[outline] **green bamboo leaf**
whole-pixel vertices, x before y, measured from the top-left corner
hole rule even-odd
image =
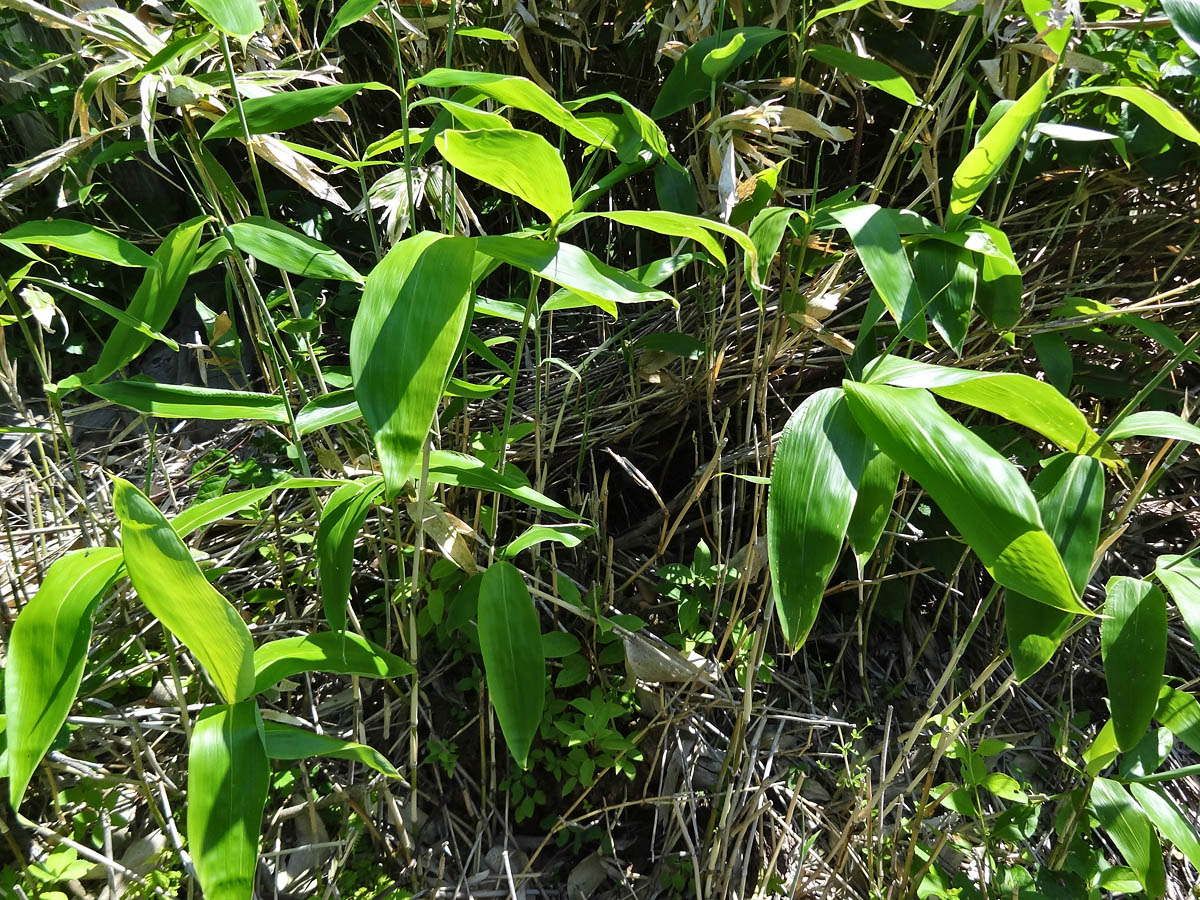
[[[1118,744],[1123,752],[1132,749],[1144,736],[1157,707],[1166,658],[1167,632],[1166,602],[1162,592],[1150,582],[1123,576],[1115,576],[1109,580],[1101,632],[1101,651],[1107,681],[1110,710]]]
[[[339,389],[316,398],[305,404],[296,415],[296,427],[301,435],[306,435],[320,429],[361,418],[362,414],[356,401],[353,388]]]
[[[266,486],[222,495],[191,505],[169,521],[171,526],[182,539],[197,530],[234,514],[264,500],[276,491],[287,489],[304,489],[342,486],[347,483],[343,480],[311,478],[293,478]]]
[[[1134,798],[1162,836],[1166,838],[1186,857],[1193,867],[1200,869],[1200,841],[1195,828],[1174,803],[1160,788],[1146,784],[1132,783],[1130,789]]]
[[[318,49],[322,49],[328,45],[344,27],[357,23],[364,18],[377,7],[381,0],[347,0],[340,4]]]
[[[124,479],[114,478],[113,510],[121,525],[121,544],[126,568],[138,596],[146,606],[196,657],[206,669],[223,697],[234,704],[251,695],[254,679],[252,642],[247,627],[233,607],[205,578],[185,545],[156,507],[134,486]]]
[[[350,592],[355,540],[368,513],[382,491],[382,478],[374,477],[344,485],[334,492],[322,510],[317,533],[317,547],[323,612],[330,628],[337,632],[344,631],[346,626],[346,609]]]
[[[715,48],[706,54],[701,63],[701,71],[714,81],[723,79],[736,63],[735,57],[744,46],[747,38],[744,33],[736,32],[726,45]]]
[[[88,392],[117,405],[124,406],[154,417],[211,420],[250,419],[286,424],[289,420],[285,400],[274,395],[245,391],[221,390],[184,385],[166,384],[138,378],[129,380],[82,385]]]
[[[946,399],[983,409],[1036,431],[1071,453],[1087,453],[1099,440],[1099,435],[1092,429],[1083,413],[1053,386],[1026,375],[1011,373],[994,373],[932,365],[893,356],[883,356],[869,364],[864,373],[867,381],[903,388],[925,388]],[[1120,460],[1113,450],[1107,448],[1100,458],[1111,466]]]
[[[153,257],[154,264],[148,267],[142,281],[125,312],[158,333],[165,327],[178,302],[194,264],[202,232],[209,217],[197,217],[179,225],[166,236]],[[82,374],[65,379],[59,383],[60,391],[71,389],[85,382],[100,382],[136,358],[149,347],[153,339],[141,330],[124,322],[119,322],[107,339],[95,363]]]
[[[891,512],[899,480],[900,469],[894,460],[872,445],[868,449],[865,464],[857,486],[857,494],[847,531],[847,538],[854,552],[860,575],[864,573],[867,562],[876,549]]]
[[[776,607],[785,639],[793,649],[804,642],[815,620],[827,582],[837,561],[852,516],[858,484],[868,454],[868,442],[851,417],[841,389],[829,388],[809,396],[790,418],[781,435],[773,463],[767,509],[768,554]]]
[[[999,250],[1000,254],[984,254],[975,297],[977,308],[993,327],[1001,331],[1008,331],[1020,320],[1023,286],[1021,270],[1015,259],[1009,240],[1003,231],[989,223],[976,220],[972,228],[973,232],[982,236]]]
[[[973,254],[968,250],[940,240],[925,240],[913,249],[911,263],[919,296],[926,302],[931,321],[948,345],[960,356],[967,333],[976,291],[978,273]]]
[[[496,40],[508,42],[515,42],[516,38],[509,34],[498,29],[482,26],[468,26],[455,29],[455,36],[472,37],[484,40]]]
[[[0,246],[6,246],[18,252],[29,246],[50,246],[65,252],[126,267],[151,267],[155,265],[153,258],[131,243],[109,232],[91,225],[67,219],[55,219],[44,221],[30,221],[24,222],[0,234]]]
[[[1194,752],[1200,754],[1200,702],[1192,695],[1163,684],[1154,717],[1177,738]]]
[[[549,541],[570,548],[576,547],[595,530],[590,525],[578,524],[550,525],[538,524],[530,527],[503,549],[502,556],[510,560],[524,550],[537,544]]]
[[[757,273],[757,246],[745,233],[722,222],[665,210],[618,210],[605,212],[583,213],[571,217],[563,223],[564,227],[570,227],[589,218],[598,217],[656,233],[688,238],[695,242],[712,256],[723,267],[727,265],[726,258],[716,235],[731,239],[743,250],[751,266],[750,271]],[[751,279],[752,286],[758,281],[756,277]]]
[[[320,279],[331,279],[361,283],[363,277],[335,251],[318,241],[272,220],[254,216],[232,224],[225,229],[230,241],[239,250],[263,262],[295,275]]]
[[[844,2],[831,7],[827,7],[816,12],[809,21],[809,27],[824,18],[840,14],[860,8],[869,4],[873,0],[844,0]],[[923,9],[942,9],[955,3],[955,0],[898,0],[898,5]]]
[[[257,705],[252,699],[232,705],[209,706],[194,721],[188,757],[187,845],[205,900],[249,900],[253,897],[261,824],[269,783],[269,763],[263,743],[263,725]]]
[[[1055,72],[1052,67],[1030,87],[1001,117],[982,140],[971,149],[956,169],[952,181],[951,196],[946,224],[946,231],[956,230],[988,186],[1000,172],[1030,124],[1035,121],[1047,98]]]
[[[564,288],[616,317],[617,304],[651,302],[671,299],[670,295],[639,282],[626,273],[607,265],[588,252],[572,244],[529,237],[493,236],[476,238],[479,253],[538,275]]]
[[[911,339],[924,343],[928,336],[924,315],[923,303],[918,293],[909,258],[902,244],[896,218],[875,204],[855,203],[831,210],[829,216],[848,231],[865,270],[879,295],[904,334]]]
[[[17,811],[32,774],[64,724],[79,689],[92,632],[92,614],[101,597],[117,576],[123,560],[118,548],[101,548],[71,552],[50,565],[36,594],[21,611],[13,625],[8,643],[4,690],[10,804]]]
[[[459,170],[495,188],[517,196],[544,213],[553,224],[572,210],[572,201],[570,180],[558,151],[539,135],[521,130],[493,130],[461,131],[447,130],[435,137],[435,144],[446,161]]]
[[[1031,485],[1045,526],[1060,553],[1073,586],[1081,595],[1088,580],[1098,540],[1104,501],[1104,484],[1102,466],[1095,457],[1062,454],[1049,462]],[[1006,599],[1005,615],[1007,638],[1018,680],[1024,681],[1040,670],[1053,655],[1074,618],[1073,613],[1050,609],[1016,592],[1010,592]]]
[[[1196,0],[1162,0],[1162,6],[1176,32],[1191,48],[1194,53],[1200,56],[1200,2]],[[1193,859],[1193,865],[1200,869],[1200,865]]]
[[[545,696],[546,672],[539,621],[529,591],[519,570],[507,562],[496,562],[484,573],[479,590],[477,619],[479,640],[489,695],[507,745],[515,760],[522,769],[527,768],[529,751],[541,722]]]
[[[514,125],[501,114],[485,111],[466,104],[439,97],[428,97],[411,105],[413,109],[423,105],[438,105],[447,111],[463,132],[493,130],[514,131]],[[435,128],[433,138],[435,142],[442,132],[441,128]],[[561,166],[561,161],[556,153],[555,159]],[[456,30],[456,36],[462,33]]]
[[[848,382],[844,387],[851,414],[869,438],[913,477],[940,507],[997,582],[1049,606],[1073,612],[1091,614],[1080,602],[1052,538],[1046,533],[1034,498],[1017,469],[984,441],[949,417],[925,390]]]
[[[373,82],[323,86],[276,93],[265,97],[247,98],[242,105],[250,135],[280,132],[305,125],[326,114],[364,89],[391,91],[387,86]],[[204,136],[205,140],[220,138],[240,138],[244,136],[241,118],[236,109],[227,113],[212,126]]]
[[[373,748],[356,742],[316,733],[287,724],[267,720],[264,725],[265,750],[269,758],[280,760],[298,760],[316,756],[344,759],[361,763],[391,778],[400,778],[400,774],[385,756]]]
[[[1194,648],[1200,653],[1200,565],[1195,558],[1188,558],[1177,555],[1162,555],[1157,558],[1154,575],[1170,594],[1184,621],[1193,641]]]
[[[1193,143],[1200,144],[1200,132],[1189,120],[1185,114],[1158,95],[1144,88],[1131,85],[1117,85],[1113,86],[1090,86],[1071,89],[1060,93],[1057,98],[1097,92],[1123,100],[1140,109],[1152,118],[1163,128]]]
[[[374,437],[385,480],[387,497],[395,496],[409,476],[418,459],[442,397],[444,385],[466,323],[476,239],[448,237],[426,232],[397,243],[369,275],[351,333],[350,356],[357,402]]]
[[[612,92],[603,92],[563,104],[567,109],[573,112],[580,108],[601,100],[612,101],[621,107],[626,118],[643,143],[658,159],[669,159],[670,151],[665,136],[660,128],[654,120],[621,96]],[[629,158],[622,158],[621,162],[629,164],[634,163],[634,155]]]
[[[515,467],[509,464],[503,475],[475,457],[451,451],[433,450],[430,455],[429,482],[433,484],[471,488],[486,492],[497,492],[535,508],[571,519],[580,519],[578,514],[532,488],[525,479],[514,474]]]
[[[1109,435],[1109,440],[1119,440],[1135,436],[1149,436],[1200,444],[1200,428],[1172,413],[1159,411],[1147,411],[1132,414],[1124,418]]]
[[[69,284],[28,276],[24,280],[32,285],[44,286],[53,290],[62,292],[112,317],[118,323],[144,336],[148,339],[161,342],[173,351],[179,351],[178,343],[129,313]],[[69,377],[63,380],[68,389],[78,386],[79,378]]]
[[[721,61],[720,72],[726,74],[752,57],[761,49],[777,39],[785,36],[786,32],[764,27],[754,26],[730,29],[705,37],[693,44],[675,64],[663,83],[650,114],[656,121],[709,98],[714,78],[704,71],[704,62],[713,51],[741,37],[741,42],[733,56]]]
[[[1166,892],[1162,850],[1156,835],[1146,815],[1120,783],[1105,778],[1097,778],[1092,782],[1091,804],[1097,818],[1150,897],[1160,897]]]
[[[913,106],[920,106],[921,102],[907,80],[892,67],[878,60],[862,57],[837,47],[826,45],[818,45],[810,48],[811,56],[821,62],[838,69],[887,93]]]
[[[577,118],[537,85],[525,78],[488,72],[440,68],[435,68],[424,75],[409,81],[409,86],[423,86],[429,88],[467,88],[507,106],[535,113],[585,143],[610,150],[615,149],[603,137]]]
[[[375,678],[396,678],[412,675],[415,669],[406,661],[353,632],[319,632],[313,634],[271,641],[262,645],[253,654],[254,683],[253,693],[258,694],[274,686],[284,679],[306,672],[319,672]]]
[[[798,213],[804,215],[802,211],[788,207],[767,207],[755,215],[748,229],[747,236],[756,249],[754,255],[746,253],[744,261],[746,279],[755,294],[755,300],[762,306],[762,287],[766,286],[771,264],[778,253],[791,218]]]

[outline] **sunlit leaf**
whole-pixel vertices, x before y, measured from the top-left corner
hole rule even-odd
[[[1047,605],[1072,612],[1085,613],[1054,543],[1044,529],[1034,496],[1016,468],[980,438],[948,416],[925,390],[846,382],[845,389],[850,410],[865,434],[921,485],[957,529],[998,583]]]
[[[453,451],[433,450],[430,455],[429,483],[465,487],[483,491],[500,493],[534,508],[557,514],[565,518],[576,519],[581,518],[577,513],[530,487],[525,479],[514,474],[514,466],[510,464],[502,474],[475,457]]]
[[[447,130],[437,136],[435,142],[439,151],[452,166],[488,185],[515,195],[546,214],[551,222],[555,222],[571,211],[572,203],[570,180],[558,151],[539,135],[521,130],[495,130],[461,131]]]
[[[1162,0],[1163,10],[1167,15],[1179,36],[1191,47],[1193,53],[1200,56],[1200,2],[1196,0]],[[1200,867],[1193,858],[1193,864]]]
[[[1150,897],[1161,897],[1165,892],[1165,880],[1162,851],[1157,836],[1146,815],[1120,783],[1105,778],[1095,778],[1091,790],[1091,804],[1097,818]]]
[[[900,469],[897,463],[876,447],[868,446],[865,464],[857,486],[857,494],[847,530],[847,538],[854,552],[860,574],[864,573],[867,562],[876,549],[891,512],[898,484]]]
[[[375,678],[396,678],[413,674],[414,669],[407,661],[352,632],[339,633],[330,631],[272,641],[262,644],[253,655],[254,682],[252,691],[257,694],[274,686],[284,679],[306,672],[321,672]]]
[[[16,810],[33,773],[64,724],[79,688],[92,632],[92,615],[99,600],[116,577],[123,561],[118,548],[99,548],[72,552],[51,564],[36,594],[23,608],[12,627],[8,645],[4,684],[10,804]]]
[[[382,0],[345,0],[338,8],[331,21],[318,49],[322,49],[330,43],[342,29],[364,19]]]
[[[1167,634],[1167,619],[1165,598],[1160,590],[1150,582],[1123,576],[1115,576],[1109,580],[1101,630],[1101,649],[1108,690],[1109,703],[1117,741],[1122,751],[1128,751],[1142,739],[1155,713],[1166,660]]]
[[[233,607],[207,580],[178,535],[159,511],[138,489],[124,479],[114,478],[113,510],[121,525],[121,543],[126,568],[138,596],[146,606],[199,660],[226,701],[235,703],[251,695],[254,682],[253,647],[246,625]]]
[[[1200,565],[1195,558],[1187,558],[1177,555],[1162,555],[1157,558],[1154,576],[1160,581],[1170,594],[1183,619],[1192,639],[1194,647],[1200,652]]]
[[[315,756],[344,759],[361,763],[389,777],[397,778],[401,775],[395,768],[380,752],[366,745],[328,735],[319,734],[281,722],[265,721],[264,726],[265,750],[269,758],[280,760],[297,760]]]
[[[128,267],[150,267],[155,265],[153,258],[126,240],[92,225],[67,219],[55,219],[47,221],[35,220],[24,222],[0,234],[0,245],[16,250],[26,246],[50,246],[65,252]]]
[[[283,399],[275,395],[246,391],[224,390],[156,382],[141,379],[83,385],[87,391],[112,403],[132,409],[154,417],[211,420],[247,419],[273,422],[282,424],[288,421],[287,408]]]
[[[502,555],[509,560],[531,546],[546,542],[552,542],[568,548],[576,547],[595,530],[591,526],[578,524],[550,525],[541,524],[531,526],[504,548]]]
[[[306,403],[296,414],[295,422],[299,435],[306,435],[323,428],[362,418],[362,413],[355,398],[353,387],[329,392]]]
[[[351,333],[350,358],[358,405],[374,437],[389,497],[394,496],[405,483],[418,459],[442,397],[443,388],[466,322],[476,241],[425,232],[396,244],[369,275]]]
[[[803,643],[814,623],[827,582],[839,556],[854,507],[858,485],[870,445],[848,411],[841,389],[829,388],[813,394],[792,414],[780,438],[773,464],[767,510],[768,553],[777,612],[785,639],[792,648]]]
[[[1165,838],[1186,857],[1193,867],[1200,869],[1200,841],[1196,829],[1173,801],[1157,786],[1134,783],[1129,786],[1132,795],[1152,823]]]
[[[187,827],[188,847],[205,900],[249,900],[253,895],[262,817],[268,789],[269,765],[263,742],[261,717],[254,699],[231,705],[209,706],[194,721],[188,755],[188,784]]]
[[[1200,144],[1200,132],[1189,120],[1185,114],[1158,95],[1144,88],[1132,85],[1112,85],[1104,86],[1097,85],[1070,89],[1058,94],[1059,98],[1068,96],[1099,92],[1122,100],[1140,109],[1166,130],[1195,144]]]
[[[508,747],[518,765],[526,769],[533,740],[541,723],[545,694],[546,672],[538,616],[521,572],[509,563],[496,562],[485,572],[480,586],[477,619],[479,639],[489,696]]]
[[[1146,411],[1132,414],[1123,419],[1109,435],[1109,440],[1120,440],[1136,436],[1148,436],[1188,442],[1200,445],[1200,427],[1190,423],[1175,414],[1159,411]]]
[[[878,60],[860,56],[831,45],[818,45],[808,48],[812,57],[859,79],[913,106],[920,106],[921,102],[907,80],[892,67]]]
[[[331,85],[275,93],[268,96],[247,98],[242,105],[249,134],[254,135],[281,132],[307,124],[329,112],[364,89],[392,90],[384,85],[374,82]],[[212,126],[204,136],[205,139],[244,137],[241,118],[236,109],[227,113]]]

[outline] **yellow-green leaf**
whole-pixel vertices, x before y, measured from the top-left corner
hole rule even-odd
[[[400,774],[386,757],[371,747],[351,741],[313,732],[284,723],[265,721],[264,726],[265,747],[268,758],[282,760],[299,760],[314,756],[345,759],[362,763],[389,777],[398,778]]]
[[[319,241],[271,220],[261,217],[249,217],[231,225],[226,229],[230,242],[240,250],[259,260],[289,273],[304,277],[361,282],[363,277],[335,251]]]
[[[124,479],[114,478],[113,510],[121,524],[121,544],[126,568],[138,596],[150,611],[189,649],[206,669],[223,698],[231,704],[251,696],[254,684],[253,647],[248,629],[234,608],[207,580],[178,535],[161,513],[136,487]]]
[[[313,634],[271,641],[262,645],[253,655],[254,678],[253,691],[257,694],[274,686],[282,680],[304,672],[321,672],[375,678],[395,678],[411,675],[414,669],[407,661],[355,633],[319,632]]]
[[[1167,643],[1167,619],[1165,598],[1160,590],[1150,582],[1124,576],[1115,576],[1109,580],[1101,632],[1101,649],[1112,719],[1118,744],[1122,751],[1129,751],[1143,738],[1156,711],[1165,666]]]

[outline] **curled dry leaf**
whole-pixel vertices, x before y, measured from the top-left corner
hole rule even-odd
[[[255,154],[282,172],[315,197],[330,203],[348,212],[350,207],[333,186],[321,176],[320,170],[306,157],[293,150],[277,139],[263,135],[256,135],[251,138],[249,145]]]
[[[853,138],[853,131],[840,126],[831,126],[809,113],[796,108],[783,106],[779,108],[779,126],[795,131],[801,131],[823,139],[838,142],[848,141]]]
[[[441,553],[468,575],[474,575],[478,570],[474,556],[465,538],[474,535],[473,530],[464,522],[438,504],[427,500],[424,506],[423,531],[437,546]],[[407,512],[414,522],[418,521],[422,512],[414,501],[406,504]]]

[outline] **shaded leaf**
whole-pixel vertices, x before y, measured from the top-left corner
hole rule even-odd
[[[1200,564],[1193,558],[1187,558],[1177,555],[1162,555],[1157,558],[1154,575],[1169,592],[1182,617],[1192,639],[1194,648],[1200,653]]]
[[[857,494],[847,531],[847,538],[854,552],[860,575],[865,571],[866,564],[875,550],[891,513],[900,475],[900,469],[897,463],[876,447],[869,444],[865,464],[857,486]]]
[[[912,268],[919,295],[926,305],[932,322],[945,341],[960,356],[967,333],[976,290],[977,271],[973,255],[970,251],[939,240],[927,240],[914,247],[912,254]]]
[[[1165,880],[1162,851],[1155,833],[1145,814],[1121,784],[1108,779],[1096,778],[1091,787],[1091,804],[1097,818],[1150,897],[1161,897],[1165,892]]]
[[[878,60],[862,57],[834,46],[826,45],[817,45],[808,49],[812,57],[859,79],[913,106],[920,106],[921,102],[907,80],[892,67]]]
[[[741,39],[733,55],[722,59],[718,70],[721,75],[726,74],[753,56],[765,46],[779,38],[785,36],[786,32],[768,28],[752,26],[743,28],[723,29],[721,33],[708,36],[694,43],[675,64],[663,82],[650,115],[654,119],[661,119],[708,98],[714,79],[704,69],[704,62],[715,49],[732,46],[731,42]]]
[[[253,216],[232,224],[226,229],[230,242],[240,250],[261,261],[289,273],[304,277],[361,282],[363,277],[335,251],[313,238],[266,218]]]
[[[368,513],[382,491],[382,478],[370,478],[344,485],[334,492],[322,510],[317,533],[317,549],[320,578],[322,606],[326,621],[335,632],[344,631],[346,626],[346,608],[350,592],[355,540]]]

